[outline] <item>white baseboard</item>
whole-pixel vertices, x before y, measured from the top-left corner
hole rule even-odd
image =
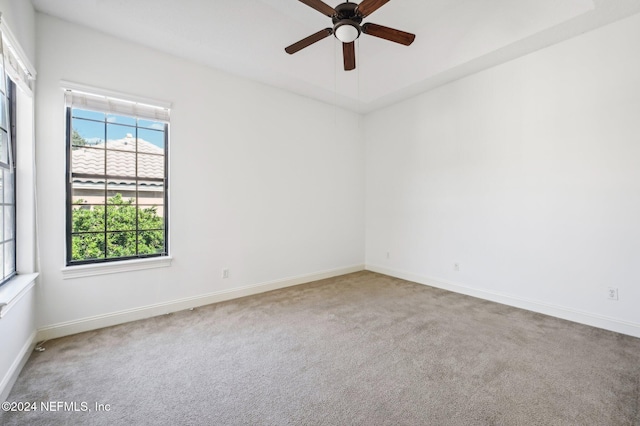
[[[13,386],[35,347],[36,341],[36,332],[35,330],[27,340],[16,358],[0,383],[0,402],[6,401]]]
[[[457,283],[431,278],[367,263],[366,270],[446,290],[471,296],[555,317],[640,338],[640,324],[617,319],[560,306],[486,290],[469,287]]]
[[[364,270],[364,264],[355,265],[277,280],[231,289],[219,291],[203,295],[127,310],[60,323],[44,327],[38,330],[37,341],[47,340],[138,320],[206,305],[252,295],[283,288]]]

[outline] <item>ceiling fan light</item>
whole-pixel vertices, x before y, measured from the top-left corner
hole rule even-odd
[[[339,22],[334,29],[334,34],[337,39],[344,43],[350,43],[354,41],[358,38],[360,34],[360,30],[357,26],[350,22],[347,23],[343,22]]]

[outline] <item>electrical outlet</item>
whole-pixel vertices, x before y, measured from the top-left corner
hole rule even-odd
[[[609,287],[607,295],[609,300],[619,300],[618,293],[618,288]]]
[[[222,272],[222,278],[225,279],[229,278],[229,269],[223,269]]]
[[[453,267],[454,271],[459,272],[460,270],[460,265],[457,261],[456,263],[454,263]]]

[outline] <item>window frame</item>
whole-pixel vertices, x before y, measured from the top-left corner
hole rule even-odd
[[[17,151],[15,142],[17,133],[16,124],[17,101],[16,84],[9,76],[6,76],[5,87],[5,93],[0,95],[6,98],[7,131],[7,141],[8,145],[7,150],[8,158],[6,168],[4,164],[0,166],[1,170],[12,170],[11,176],[13,181],[13,202],[11,205],[13,208],[13,221],[12,225],[13,231],[13,238],[10,240],[5,240],[4,231],[6,229],[5,216],[3,212],[2,217],[1,226],[3,227],[2,244],[0,247],[2,263],[0,267],[3,271],[0,275],[0,287],[7,283],[9,280],[17,275],[17,181],[16,158]],[[5,256],[4,249],[6,241],[13,241],[13,259],[12,272],[6,276],[4,271],[5,261]],[[3,207],[3,211],[7,206],[4,202],[4,191],[0,203]],[[3,190],[7,188],[4,181],[2,181]]]
[[[105,230],[100,232],[105,235],[105,258],[94,259],[73,260],[73,202],[72,138],[73,128],[73,108],[88,111],[95,111],[91,109],[85,109],[71,105],[65,105],[65,113],[66,135],[65,134],[66,152],[66,250],[65,256],[67,267],[101,264],[111,264],[119,262],[154,258],[169,257],[169,162],[169,123],[164,121],[164,150],[163,155],[164,175],[162,179],[163,183],[163,218],[164,250],[159,253],[139,254],[137,240],[139,233],[143,231],[138,226],[138,217],[136,213],[136,229],[129,232],[136,232],[136,254],[131,256],[108,257],[107,240],[108,231],[105,219]],[[105,127],[109,124],[106,118],[107,114],[114,114],[129,117],[136,119],[135,131],[137,139],[138,123],[138,117],[122,113],[100,110],[95,112],[105,113]],[[105,180],[105,197],[108,191],[106,184],[109,178],[106,168],[103,176]],[[136,165],[136,175],[129,177],[133,180],[146,179],[139,176]],[[105,133],[105,157],[108,150],[106,146],[107,142]],[[139,199],[136,195],[136,211]],[[139,151],[136,146],[136,159]],[[108,204],[105,204],[105,215],[106,213]],[[138,185],[136,185],[136,194],[138,193]]]

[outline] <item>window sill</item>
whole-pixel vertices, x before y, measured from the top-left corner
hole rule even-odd
[[[4,317],[9,310],[32,288],[39,273],[32,273],[30,274],[19,274],[10,279],[7,283],[0,287],[0,318]]]
[[[138,259],[95,264],[71,266],[62,268],[63,279],[70,279],[101,275],[142,270],[165,267],[171,266],[172,257],[168,256],[157,257],[145,259]]]

